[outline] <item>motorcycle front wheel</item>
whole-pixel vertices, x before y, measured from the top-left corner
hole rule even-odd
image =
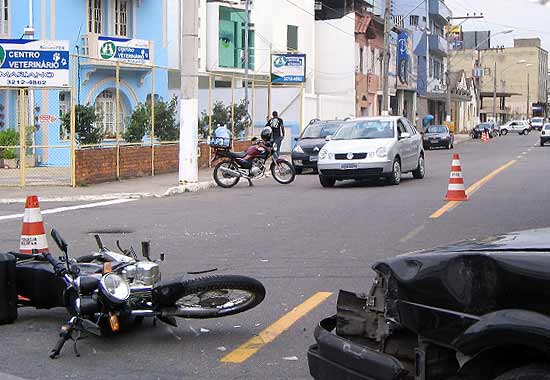
[[[216,166],[213,173],[214,179],[217,185],[223,188],[230,188],[235,186],[239,181],[241,177],[236,177],[226,173],[223,169],[229,170],[238,171],[237,166],[231,161],[227,160],[219,163]]]
[[[252,278],[233,275],[215,276],[166,283],[156,288],[154,292],[155,301],[161,308],[164,315],[186,318],[202,319],[217,318],[237,314],[253,308],[262,302],[265,297],[265,288],[260,282]]]
[[[296,175],[295,170],[292,164],[287,161],[283,160],[279,160],[279,162],[275,162],[271,164],[271,173],[273,177],[278,183],[283,184],[291,184],[294,180]]]

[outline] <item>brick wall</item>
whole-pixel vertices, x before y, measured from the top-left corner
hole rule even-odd
[[[93,149],[84,149],[76,151],[76,182],[78,186],[113,181],[117,180],[116,160],[117,156],[117,148],[95,148]],[[151,147],[137,146],[120,146],[120,178],[122,179],[147,176],[151,176]],[[154,161],[156,174],[174,173],[178,171],[179,159],[179,144],[172,144],[155,147],[155,156]],[[202,143],[200,146],[199,168],[203,169],[208,168],[209,158],[208,150],[211,148],[206,144]],[[250,145],[250,141],[234,141],[234,151],[243,151]]]

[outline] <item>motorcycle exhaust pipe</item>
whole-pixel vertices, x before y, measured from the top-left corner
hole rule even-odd
[[[131,312],[131,316],[136,317],[155,317],[159,315],[160,314],[155,311],[149,310],[132,310]]]
[[[233,177],[243,177],[243,175],[239,172],[235,170],[222,167],[220,167],[220,171],[225,174],[229,175]]]

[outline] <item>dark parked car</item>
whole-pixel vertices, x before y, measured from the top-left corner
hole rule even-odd
[[[451,150],[454,146],[454,134],[451,134],[449,128],[445,126],[441,125],[434,125],[428,127],[423,135],[423,145],[425,149],[430,149],[434,147],[444,147]]]
[[[326,142],[326,137],[334,135],[338,130],[344,121],[340,120],[332,121],[322,121],[316,120],[309,124],[300,136],[296,138],[296,144],[292,152],[292,160],[296,173],[297,174],[301,174],[304,169],[312,169],[317,172],[317,164],[319,152]]]
[[[338,300],[336,315],[322,321],[315,331],[316,342],[308,351],[309,372],[316,379],[391,380],[395,379],[454,380],[550,380],[550,256],[550,228],[518,232],[482,240],[474,240],[440,248],[403,255],[376,263],[373,268],[376,273],[371,290],[356,294],[341,290]]]
[[[490,122],[486,122],[478,125],[472,130],[472,138],[476,139],[477,138],[481,138],[483,132],[487,132],[489,136],[490,139],[499,135],[499,132],[494,123]]]

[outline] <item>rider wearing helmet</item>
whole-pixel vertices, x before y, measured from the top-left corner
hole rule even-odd
[[[262,140],[267,143],[267,142],[271,142],[273,134],[272,131],[271,127],[267,127],[263,128],[260,135]]]

